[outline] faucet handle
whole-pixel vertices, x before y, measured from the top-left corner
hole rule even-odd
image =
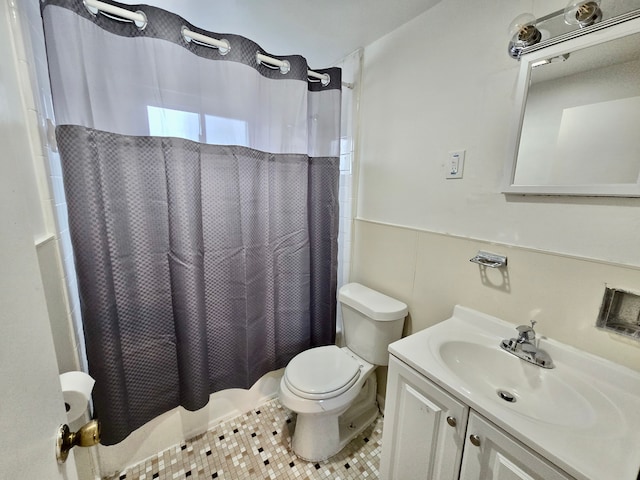
[[[530,342],[535,340],[535,332],[532,326],[526,325],[521,325],[516,328],[519,334],[518,339],[518,343],[522,343],[524,341]]]
[[[534,329],[535,324],[539,323],[535,320],[530,320],[531,328],[532,329]]]

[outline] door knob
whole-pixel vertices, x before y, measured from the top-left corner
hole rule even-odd
[[[87,447],[97,445],[100,441],[101,426],[99,420],[92,420],[82,427],[76,432],[71,432],[67,424],[60,426],[56,440],[56,455],[59,465],[65,462],[69,452],[74,446]]]
[[[480,437],[478,435],[472,434],[469,437],[471,444],[477,447],[479,447],[481,443],[480,441]]]
[[[455,427],[457,424],[456,420],[454,417],[450,416],[449,415],[446,419],[447,423],[452,427]]]

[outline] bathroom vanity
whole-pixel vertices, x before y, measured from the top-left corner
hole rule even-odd
[[[418,479],[451,480],[524,479],[637,480],[640,467],[640,373],[551,340],[542,339],[537,342],[553,360],[555,368],[543,368],[525,361],[500,348],[501,341],[518,335],[514,325],[470,309],[457,306],[451,319],[391,344],[380,472],[381,480],[409,480]]]

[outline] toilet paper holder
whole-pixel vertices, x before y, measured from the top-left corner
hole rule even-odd
[[[71,449],[75,446],[84,447],[88,447],[96,445],[100,442],[101,425],[99,420],[94,419],[83,426],[76,432],[71,432],[67,424],[60,425],[56,439],[56,457],[59,465],[65,462]]]

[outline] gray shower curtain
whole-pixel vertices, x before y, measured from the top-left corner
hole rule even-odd
[[[81,0],[46,0],[42,6],[57,129],[75,258],[90,374],[96,379],[93,402],[103,426],[102,444],[115,444],[152,418],[179,405],[193,411],[206,405],[211,392],[234,387],[248,388],[264,373],[282,367],[301,350],[334,342],[338,212],[339,143],[341,82],[339,69],[318,70],[329,75],[330,83],[308,81],[306,60],[299,56],[276,57],[292,66],[287,74],[256,63],[256,52],[264,53],[258,45],[243,37],[203,31],[174,14],[145,5],[131,6],[107,2],[134,11],[143,10],[149,23],[144,27],[86,9]],[[224,56],[219,50],[182,38],[181,27],[230,42],[231,50]]]

